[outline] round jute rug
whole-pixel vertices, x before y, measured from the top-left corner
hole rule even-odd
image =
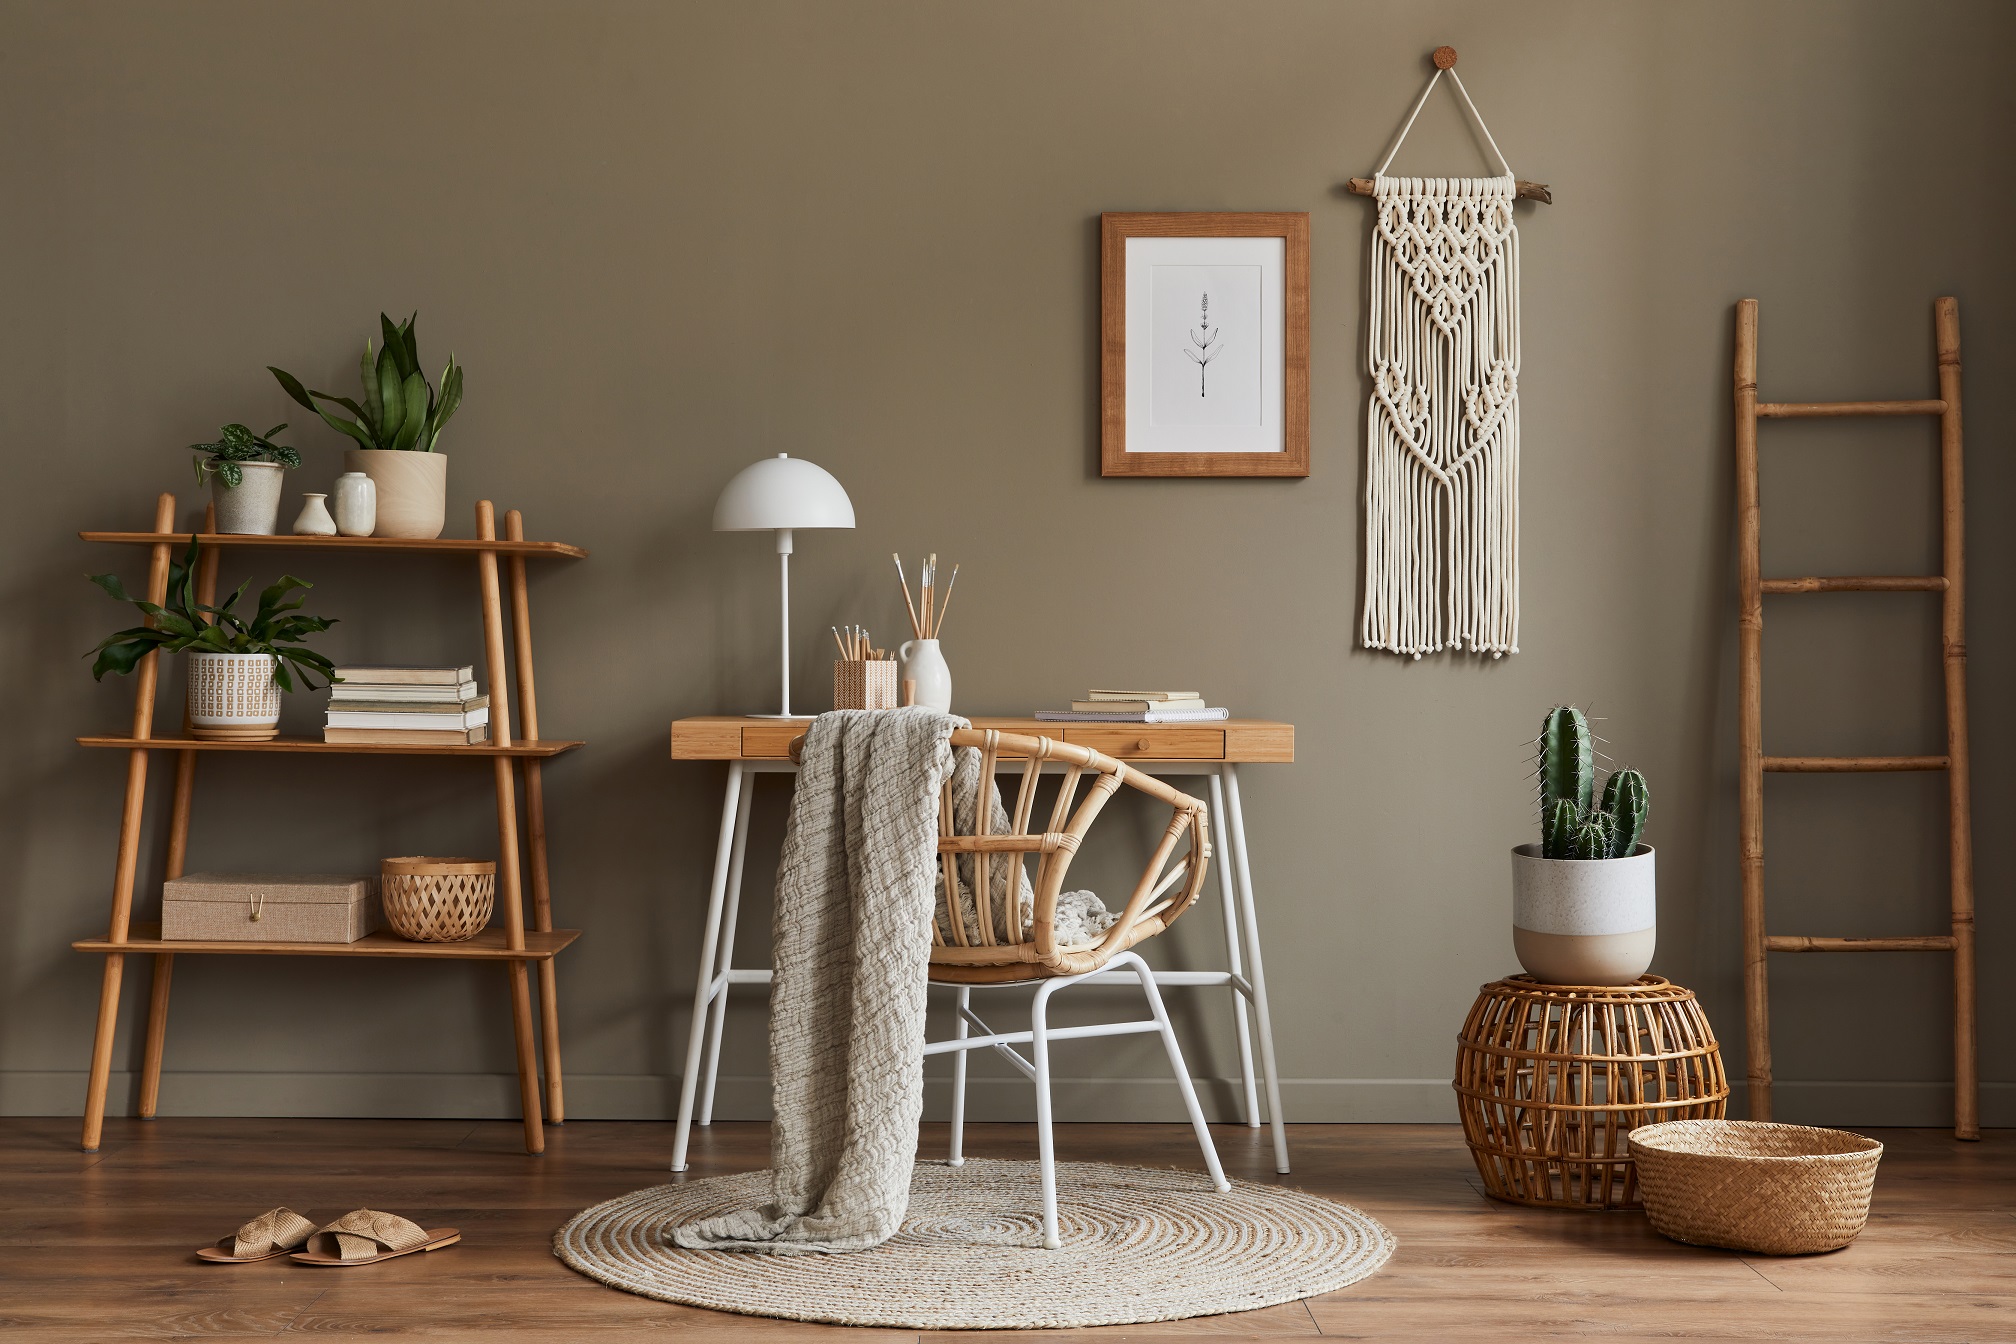
[[[1035,1163],[975,1159],[958,1168],[922,1163],[915,1168],[908,1215],[900,1232],[877,1249],[843,1255],[779,1255],[679,1250],[663,1236],[667,1226],[761,1202],[769,1196],[769,1172],[763,1171],[643,1189],[584,1210],[555,1234],[554,1251],[566,1264],[610,1286],[660,1300],[752,1315],[816,1322],[915,1329],[1058,1328],[1163,1321],[1255,1309],[1335,1290],[1371,1275],[1389,1258],[1396,1241],[1383,1225],[1353,1207],[1287,1189],[1234,1181],[1229,1193],[1214,1192],[1204,1174],[1102,1164],[1058,1164],[1060,1250],[1041,1249],[1039,1174]]]

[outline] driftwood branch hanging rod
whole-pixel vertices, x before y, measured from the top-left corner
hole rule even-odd
[[[1521,180],[1516,180],[1516,198],[1534,200],[1544,204],[1553,204],[1551,189],[1547,184]],[[1453,70],[1457,62],[1457,51],[1446,45],[1435,48],[1431,58],[1437,71]],[[1375,186],[1373,177],[1355,177],[1348,180],[1347,187],[1351,193],[1369,197],[1375,195]]]

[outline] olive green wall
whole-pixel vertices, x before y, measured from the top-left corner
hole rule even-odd
[[[673,1103],[722,772],[666,759],[670,718],[773,703],[775,574],[765,538],[711,533],[712,499],[744,463],[785,450],[832,469],[856,501],[859,529],[800,538],[795,675],[819,700],[829,623],[898,627],[886,555],[933,549],[964,566],[947,645],[964,711],[1020,713],[1097,684],[1184,683],[1243,713],[1297,722],[1298,763],[1248,772],[1248,804],[1289,1114],[1298,1120],[1449,1119],[1452,1037],[1477,985],[1511,968],[1506,850],[1532,833],[1524,747],[1544,706],[1571,697],[1603,714],[1611,753],[1650,774],[1660,866],[1660,970],[1699,989],[1740,1068],[1729,369],[1732,302],[1760,297],[1767,396],[1929,395],[1931,298],[1961,297],[1967,354],[1986,1116],[2016,1122],[2010,879],[1999,822],[2016,800],[2010,757],[2012,427],[2011,10],[1997,3],[1147,3],[13,3],[0,63],[4,166],[0,701],[9,723],[0,794],[0,1110],[50,1113],[79,1107],[99,970],[66,944],[104,924],[123,762],[70,740],[126,721],[129,687],[92,684],[79,658],[121,615],[80,576],[143,557],[77,542],[78,528],[143,526],[157,490],[199,507],[183,446],[228,421],[291,421],[308,457],[288,496],[329,485],[342,440],[286,403],[263,364],[342,390],[379,309],[418,311],[425,362],[464,361],[469,399],[448,434],[453,532],[487,496],[594,555],[536,569],[534,595],[547,730],[591,743],[548,771],[557,906],[586,936],[560,967],[572,1115],[664,1116]],[[1502,662],[1398,659],[1354,648],[1363,447],[1362,293],[1369,205],[1340,186],[1375,163],[1444,41],[1519,174],[1554,184],[1558,205],[1523,208],[1523,652]],[[1096,472],[1096,219],[1101,210],[1302,209],[1312,217],[1312,475],[1305,481],[1103,481]],[[163,1107],[172,1114],[512,1114],[504,988],[495,969],[196,959],[178,972]],[[485,772],[452,762],[204,759],[192,865],[364,870],[386,853],[483,851],[492,842]],[[1938,1121],[1948,1107],[1945,963],[1930,956],[1776,960],[1782,1114],[1842,1122]],[[1943,926],[1942,784],[1935,776],[1771,782],[1772,927],[1789,932],[1935,931]],[[1774,750],[1915,752],[1938,742],[1933,603],[1872,594],[1770,606],[1767,721]],[[1932,431],[1916,422],[1767,429],[1768,571],[1910,573],[1936,561]],[[473,574],[454,564],[300,556],[338,659],[476,659]],[[1064,1051],[1069,1116],[1175,1115],[1147,1041]],[[1484,168],[1452,100],[1437,95],[1397,167],[1458,175]],[[724,1114],[763,1112],[763,1017],[739,998],[727,1044]],[[757,825],[744,958],[761,957],[783,789],[771,780]],[[1185,996],[1181,1024],[1201,1074],[1232,1070],[1224,1002]],[[1208,908],[1159,942],[1166,964],[1206,965],[1220,938]],[[136,965],[114,1068],[123,1106],[146,970]],[[141,913],[151,915],[164,808],[149,810]],[[1027,1113],[1012,1077],[981,1088],[988,1114]],[[233,557],[228,582],[275,569]],[[1147,820],[1109,823],[1123,849]]]

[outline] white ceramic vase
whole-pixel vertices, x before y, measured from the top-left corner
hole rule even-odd
[[[1656,944],[1655,854],[1652,847],[1640,844],[1632,855],[1616,859],[1558,860],[1541,857],[1538,844],[1525,844],[1512,849],[1515,951],[1524,970],[1543,983],[1591,986],[1631,985],[1649,968]]]
[[[326,505],[327,494],[304,492],[304,505],[293,524],[292,531],[295,535],[314,536],[332,536],[337,534],[337,526]]]
[[[266,740],[277,736],[282,692],[273,678],[276,661],[271,655],[189,651],[187,666],[187,706],[193,737],[205,740]]]
[[[900,680],[915,681],[915,704],[945,713],[949,712],[952,698],[952,677],[937,639],[907,640],[898,649],[901,666]]]
[[[366,474],[375,487],[375,521],[372,536],[410,539],[431,539],[439,536],[445,524],[447,458],[442,453],[372,449],[350,449],[346,451],[346,468]]]
[[[242,462],[237,464],[242,472],[241,483],[235,487],[227,486],[221,475],[212,469],[210,475],[217,530],[221,533],[271,535],[276,533],[281,500],[284,469],[276,463]]]
[[[376,487],[371,478],[361,470],[351,470],[338,475],[333,490],[333,505],[335,525],[339,534],[352,537],[369,537],[376,526]]]

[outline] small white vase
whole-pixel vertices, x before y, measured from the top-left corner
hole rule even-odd
[[[211,488],[218,532],[234,534],[271,535],[276,533],[282,493],[283,468],[276,463],[240,462],[241,482],[237,487],[227,486],[220,472],[211,471]]]
[[[445,524],[447,458],[442,453],[375,449],[347,449],[346,468],[366,474],[374,482],[376,498],[374,536],[410,539],[431,539],[439,536]]]
[[[187,706],[193,737],[204,740],[266,740],[277,736],[282,693],[273,676],[277,660],[268,654],[244,654],[189,651],[187,667]]]
[[[915,704],[949,714],[952,697],[952,677],[937,639],[903,641],[898,651],[902,665],[901,679],[915,682]]]
[[[1631,985],[1649,968],[1656,945],[1655,852],[1641,843],[1631,856],[1610,859],[1558,860],[1541,857],[1538,844],[1525,844],[1512,849],[1515,951],[1524,970],[1542,983],[1589,986]]]
[[[337,526],[325,503],[327,495],[319,493],[304,493],[304,504],[291,529],[295,535],[314,536],[332,536],[337,534]]]
[[[336,529],[342,536],[367,537],[373,533],[376,523],[376,487],[371,478],[362,471],[351,470],[338,475],[333,490],[333,504]]]

